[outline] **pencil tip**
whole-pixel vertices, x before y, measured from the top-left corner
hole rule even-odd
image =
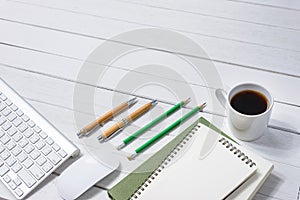
[[[191,102],[191,98],[190,97],[185,100],[184,101],[184,105],[185,105]]]
[[[204,103],[200,105],[199,106],[200,110],[203,110],[207,105],[206,101],[205,103]]]

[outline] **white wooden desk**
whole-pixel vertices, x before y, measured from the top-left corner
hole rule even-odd
[[[242,144],[275,164],[274,171],[253,199],[262,200],[268,199],[299,200],[300,186],[300,128],[299,124],[300,108],[300,2],[295,0],[268,0],[263,2],[256,0],[214,0],[163,1],[149,0],[88,0],[66,1],[56,0],[51,1],[35,0],[0,0],[0,76],[7,82],[81,149],[83,154],[87,153],[80,140],[74,136],[78,129],[74,119],[74,113],[87,116],[91,119],[109,109],[111,105],[109,97],[115,88],[106,81],[88,87],[98,87],[95,93],[95,113],[86,113],[84,108],[74,111],[73,102],[73,92],[77,76],[82,65],[92,51],[107,40],[119,34],[141,28],[158,28],[171,30],[190,38],[203,48],[213,62],[221,77],[224,84],[229,87],[241,82],[256,82],[265,86],[274,96],[275,104],[267,133],[257,141]],[[28,199],[60,199],[54,184],[56,177],[70,164],[75,160],[71,160],[45,181]],[[108,199],[106,190],[126,175],[115,174],[103,182],[99,183],[83,195],[79,199]],[[114,77],[130,72],[128,67],[133,63],[141,65],[152,64],[150,57],[139,58],[145,62],[136,63],[130,57],[122,63],[108,67]],[[136,92],[142,103],[157,93]],[[163,108],[176,102],[162,95],[159,99]],[[13,199],[12,195],[1,184],[0,197]],[[209,89],[206,85],[191,79],[189,84],[199,88]],[[202,114],[210,120],[216,113],[208,106],[210,113]],[[148,118],[144,118],[132,126],[136,128],[145,124]],[[165,74],[160,74],[159,80],[169,80]],[[140,76],[152,76],[158,78],[155,74],[140,73]],[[228,124],[224,123],[221,128],[228,132]],[[130,96],[131,91],[122,91],[125,96]],[[152,49],[154,53],[161,53],[159,49]],[[172,134],[164,140],[170,141]],[[156,134],[157,129],[151,131]],[[176,116],[168,120],[174,120]]]

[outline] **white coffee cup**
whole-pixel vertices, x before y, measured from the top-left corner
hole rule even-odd
[[[266,129],[270,118],[274,102],[272,97],[270,93],[263,87],[257,84],[251,83],[245,83],[234,86],[227,92],[222,89],[216,89],[216,96],[220,103],[227,109],[230,128],[234,136],[241,140],[247,141],[251,141],[257,139],[262,136]],[[254,92],[262,95],[266,100],[267,106],[266,110],[261,113],[255,114],[244,114],[236,110],[231,104],[232,98],[238,94],[243,91],[254,91]]]

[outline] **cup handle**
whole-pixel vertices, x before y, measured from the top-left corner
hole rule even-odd
[[[226,105],[227,101],[226,99],[227,93],[224,89],[218,88],[217,90],[216,88],[215,95],[216,97],[222,106],[226,109]]]

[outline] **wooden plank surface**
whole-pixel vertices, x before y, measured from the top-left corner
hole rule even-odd
[[[173,10],[179,12],[189,12],[194,14],[208,16],[218,18],[223,18],[234,21],[241,21],[247,23],[252,23],[267,26],[281,27],[287,29],[294,29],[299,30],[299,24],[295,23],[297,22],[296,16],[300,13],[296,13],[291,10],[287,10],[281,9],[271,5],[279,4],[297,8],[299,3],[295,0],[284,1],[278,0],[269,0],[267,4],[271,6],[259,6],[252,4],[246,3],[252,1],[210,1],[200,0],[202,1],[192,0],[187,4],[178,0],[174,3],[170,0],[166,1],[162,1],[146,0],[142,2],[135,0],[116,0],[119,1],[152,7],[169,10]],[[260,2],[261,5],[265,3]],[[259,1],[253,0],[257,2]]]
[[[240,42],[265,46],[282,49],[298,51],[300,50],[298,43],[297,31],[280,29],[275,27],[264,27],[254,24],[249,24],[237,21],[231,21],[224,19],[219,19],[186,13],[179,15],[175,12],[157,9],[154,16],[153,14],[153,8],[131,4],[115,2],[113,1],[103,1],[93,4],[88,4],[84,1],[76,1],[71,8],[70,3],[66,5],[64,11],[57,10],[62,7],[58,0],[57,3],[57,9],[50,9],[47,7],[36,6],[36,4],[46,6],[53,5],[56,1],[52,1],[47,4],[44,4],[48,2],[37,1],[33,7],[32,1],[28,1],[29,5],[27,5],[11,2],[4,6],[2,12],[1,11],[3,18],[7,18],[10,13],[7,13],[10,7],[23,12],[11,13],[14,17],[10,17],[8,19],[18,20],[22,19],[23,22],[31,23],[34,20],[29,18],[37,15],[56,14],[60,13],[66,15],[71,14],[72,11],[82,13],[82,20],[83,16],[90,17],[86,15],[93,15],[95,20],[98,19],[104,22],[109,20],[113,23],[122,25],[122,24],[146,26],[151,27],[161,27],[185,33],[189,33],[202,36]],[[39,21],[41,25],[47,26],[46,24],[42,24],[40,18],[35,18],[35,25]],[[21,13],[27,13],[27,15],[23,17]],[[268,37],[271,35],[277,35],[277,37]],[[122,12],[122,10],[127,10],[129,13]],[[56,24],[63,24],[60,20]],[[105,3],[106,7],[100,6]],[[134,14],[127,14],[134,12],[131,11],[135,11]],[[73,8],[77,6],[76,10]]]
[[[7,21],[1,26],[6,27],[3,31],[2,41],[12,44],[16,44],[26,47],[78,58],[85,58],[85,53],[88,52],[84,47],[88,46],[91,41],[94,45],[98,39],[98,44],[102,41],[118,34],[128,31],[140,28],[155,27],[166,28],[176,31],[181,31],[172,28],[161,26],[155,26],[162,20],[149,18],[153,20],[152,24],[142,24],[138,22],[122,21],[109,18],[101,18],[97,17],[97,13],[93,13],[94,8],[102,7],[96,4],[93,8],[88,7],[89,15],[79,14],[67,11],[24,4],[12,4],[9,2],[4,2],[0,17],[4,20],[10,20],[11,24]],[[190,26],[187,32],[180,32],[189,37],[198,43],[207,53],[212,60],[223,63],[228,63],[239,66],[283,73],[295,76],[299,76],[299,71],[297,67],[299,64],[299,55],[298,46],[297,31],[290,30],[291,36],[286,35],[288,31],[283,34],[279,28],[272,32],[272,27],[255,27],[259,29],[251,31],[247,27],[247,33],[237,33],[230,38],[210,37],[211,32],[206,32],[202,35],[192,33],[193,26]],[[274,40],[267,44],[252,43],[258,39],[253,37],[269,31],[264,38],[262,35],[260,40]],[[233,30],[225,28],[217,30],[218,24],[212,23],[214,35],[215,34],[226,31],[230,34],[234,34]],[[168,16],[168,20],[175,23],[178,21],[172,16]],[[47,44],[51,40],[56,40],[58,44],[62,45],[59,47],[53,43]],[[73,44],[83,47],[79,49],[71,48]],[[248,33],[248,39],[236,40],[237,36],[246,38]],[[205,31],[207,29],[198,26],[197,30]],[[76,8],[84,9],[86,4],[80,5]],[[52,19],[56,17],[61,20],[41,20],[44,19]],[[22,36],[17,34],[21,28],[23,32]],[[16,12],[9,12],[10,8],[18,11]],[[120,16],[122,19],[132,15]],[[204,27],[209,27],[211,23],[207,23]],[[239,27],[244,30],[239,24],[232,27]],[[289,47],[282,48],[283,43]],[[180,27],[184,31],[188,27]],[[227,50],[222,52],[220,47]],[[36,44],[43,44],[42,48]],[[138,19],[148,17],[146,16],[139,17]],[[22,40],[25,36],[28,40]],[[189,54],[189,52],[179,52],[182,53]],[[34,16],[45,16],[39,18]],[[33,33],[38,35],[32,37]],[[73,8],[72,4],[67,4]],[[202,20],[204,24],[207,20]],[[185,25],[185,20],[181,26]],[[193,24],[198,24],[194,20]],[[80,26],[80,24],[85,24],[85,26]],[[289,63],[284,61],[289,59]],[[70,34],[75,37],[69,37]],[[43,41],[37,41],[38,38]],[[109,29],[104,27],[112,27]],[[5,33],[6,30],[10,34]]]
[[[228,0],[234,2],[248,4],[256,5],[258,7],[272,7],[285,10],[300,11],[300,2],[296,0],[287,1],[277,0],[266,0],[262,2],[257,0],[244,0],[246,1],[240,0]]]
[[[268,88],[274,96],[275,103],[268,130],[262,138],[253,142],[242,142],[246,147],[274,163],[275,169],[255,197],[256,200],[275,199],[299,200],[300,170],[300,146],[300,129],[298,120],[300,112],[299,90],[300,86],[300,21],[299,3],[294,0],[285,1],[269,0],[262,2],[255,0],[208,1],[204,0],[175,1],[133,0],[80,0],[76,1],[12,0],[0,0],[0,76],[5,80],[80,148],[84,154],[92,153],[90,147],[96,144],[84,142],[75,137],[75,133],[82,125],[111,108],[112,98],[125,99],[133,95],[138,96],[140,100],[134,109],[155,97],[160,101],[159,106],[132,125],[121,135],[112,140],[111,144],[116,145],[127,135],[141,127],[156,115],[177,102],[172,95],[165,96],[162,89],[133,91],[128,88],[119,88],[118,83],[128,74],[138,79],[153,80],[177,87],[190,87],[196,95],[194,100],[185,111],[204,100],[209,102],[206,112],[201,114],[208,119],[217,118],[222,121],[221,128],[230,134],[225,115],[219,115],[223,109],[221,105],[213,106],[217,99],[211,95],[215,89],[216,85],[208,85],[198,76],[188,74],[188,64],[182,61],[181,57],[192,57],[204,63],[209,57],[220,76],[225,89],[242,82],[256,82]],[[173,31],[191,39],[203,48],[208,57],[203,57],[186,48],[175,51],[133,41],[112,41],[121,47],[130,46],[140,46],[142,50],[125,56],[111,64],[103,63],[95,63],[89,67],[106,70],[100,81],[86,87],[90,89],[95,88],[94,103],[94,113],[86,112],[86,105],[91,101],[83,100],[75,110],[73,103],[74,88],[77,83],[77,75],[88,57],[98,46],[108,42],[114,36],[141,28],[157,28]],[[171,133],[131,165],[126,164],[125,156],[134,150],[134,145],[122,152],[116,152],[122,159],[123,168],[100,182],[79,199],[108,199],[106,189],[111,187],[125,176],[136,166],[169,141],[189,124],[185,124],[178,130]],[[55,187],[55,178],[75,160],[71,159],[61,167],[32,194],[28,199],[60,199]],[[160,64],[164,66],[171,66],[187,79],[183,81],[167,74],[158,74],[152,71],[140,71],[138,66]],[[179,117],[181,113],[176,113],[159,126],[151,129],[147,137],[141,139],[141,143]],[[12,195],[1,184],[0,196],[7,199],[13,199]],[[76,124],[74,114],[86,120]],[[105,126],[106,128],[125,115],[125,113]],[[100,134],[103,129],[99,129],[95,135]]]

